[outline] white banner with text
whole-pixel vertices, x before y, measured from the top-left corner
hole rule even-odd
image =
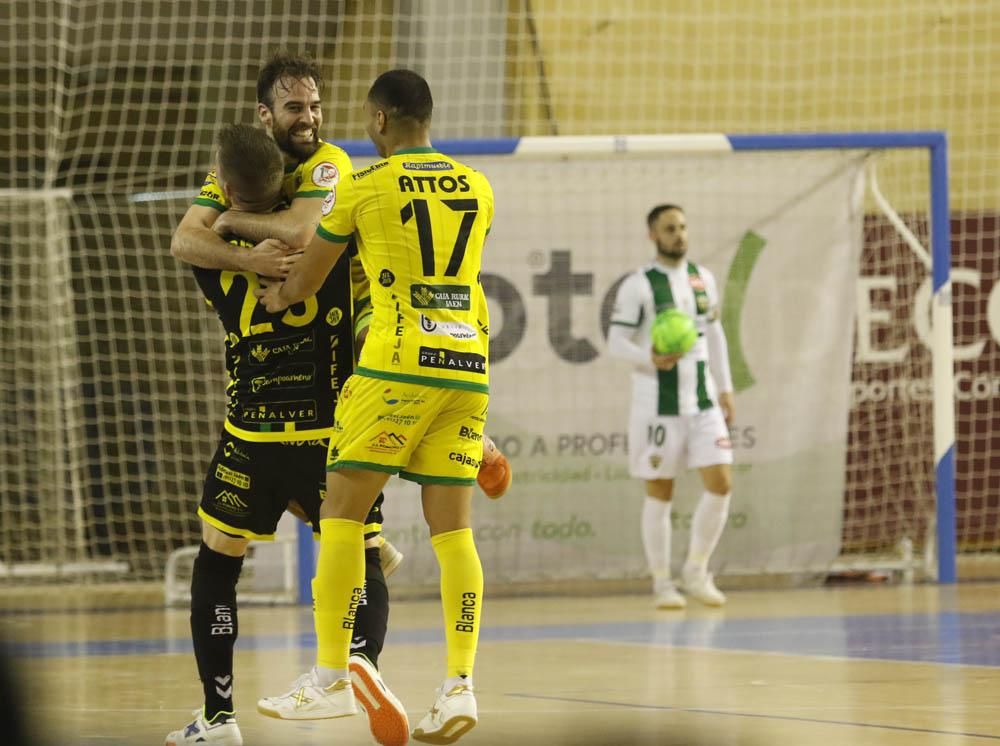
[[[590,160],[523,161],[511,158],[467,159],[487,174],[496,193],[496,215],[485,251],[482,278],[491,310],[491,401],[487,430],[513,462],[515,484],[504,498],[492,502],[477,492],[474,509],[475,533],[488,581],[505,582],[638,577],[646,572],[638,528],[644,485],[628,476],[626,435],[630,396],[629,368],[606,354],[606,328],[617,285],[626,274],[653,258],[654,248],[647,235],[646,213],[658,203],[683,205],[689,226],[690,258],[710,268],[719,285],[736,391],[736,419],[731,432],[735,455],[733,499],[728,526],[712,564],[716,571],[785,571],[824,566],[840,550],[857,279],[862,240],[862,163],[858,154],[782,154],[679,155]],[[385,533],[409,557],[398,577],[406,584],[436,583],[437,574],[414,486],[393,480],[387,491]],[[675,490],[673,557],[677,569],[686,551],[691,516],[702,489],[697,473],[680,478]]]

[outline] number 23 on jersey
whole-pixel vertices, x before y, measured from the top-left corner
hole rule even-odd
[[[258,302],[253,292],[261,287],[257,274],[249,272],[227,271],[220,272],[220,282],[223,293],[228,296],[233,292],[243,294],[239,323],[241,337],[247,337],[259,334],[274,332],[273,315],[268,313]],[[318,310],[318,302],[315,296],[310,296],[306,300],[287,309],[280,318],[280,323],[292,327],[301,327],[309,325],[315,318]]]

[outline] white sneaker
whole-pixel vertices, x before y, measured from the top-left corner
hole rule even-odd
[[[718,607],[725,605],[726,601],[725,595],[715,586],[712,574],[704,572],[683,571],[683,591],[702,603],[709,606]]]
[[[471,685],[455,685],[446,692],[442,688],[438,690],[438,699],[411,734],[415,740],[432,744],[452,744],[474,727],[478,720],[476,700]]]
[[[257,704],[257,709],[263,715],[280,719],[297,720],[324,719],[350,716],[358,713],[351,681],[346,678],[340,679],[325,687],[320,684],[315,667],[307,673],[300,676],[287,692],[277,697],[261,698]]]
[[[193,711],[195,719],[183,729],[169,733],[165,741],[165,746],[182,746],[187,744],[204,743],[216,744],[220,746],[242,746],[243,740],[234,716],[230,714],[221,713],[217,715],[214,723],[208,723],[204,717],[204,707]]]
[[[400,702],[385,685],[375,667],[365,656],[355,655],[350,657],[349,671],[356,698],[368,717],[370,730],[375,742],[384,746],[405,746],[409,739],[409,722],[405,710]]]
[[[677,610],[686,608],[686,600],[678,591],[676,587],[672,581],[668,579],[656,579],[654,582],[654,604],[655,608],[665,610]]]
[[[381,541],[379,545],[379,558],[383,575],[386,579],[397,569],[403,560],[404,556],[397,548],[383,537],[380,536]]]

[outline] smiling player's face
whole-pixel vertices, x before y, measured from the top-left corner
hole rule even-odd
[[[318,87],[312,78],[297,79],[288,76],[277,79],[273,89],[273,104],[271,109],[260,103],[258,112],[263,123],[283,152],[293,160],[300,161],[308,159],[319,147],[319,132],[323,119]]]

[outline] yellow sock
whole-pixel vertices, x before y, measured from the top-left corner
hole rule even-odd
[[[432,536],[432,545],[439,563],[441,575],[441,595],[444,614],[448,669],[447,677],[467,676],[471,678],[477,649],[482,608],[483,582],[483,572],[471,529],[466,528]]]
[[[320,549],[316,576],[313,583],[314,601],[314,618],[318,644],[317,665],[326,668],[347,670],[349,651],[358,604],[361,599],[365,569],[363,523],[344,519],[321,519]]]

